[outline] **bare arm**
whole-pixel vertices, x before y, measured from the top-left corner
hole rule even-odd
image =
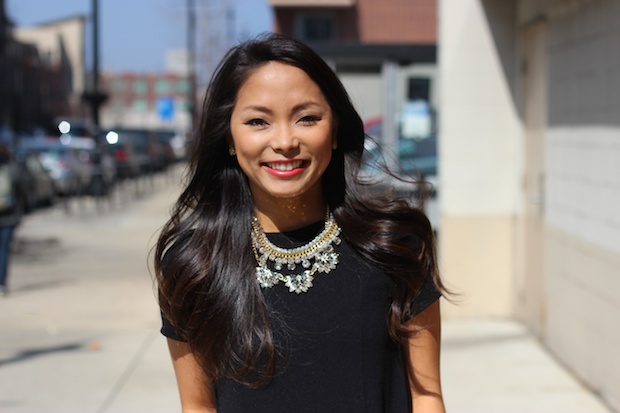
[[[186,343],[170,339],[167,339],[170,352],[177,381],[183,413],[216,413],[216,408],[215,399],[213,391],[213,386],[210,380],[206,377],[191,351],[189,345]]]
[[[415,329],[423,328],[408,340],[408,345],[405,346],[405,354],[407,358],[410,388],[413,402],[413,412],[418,413],[445,413],[440,380],[440,350],[441,328],[440,308],[438,300],[414,318],[411,322],[411,327]]]

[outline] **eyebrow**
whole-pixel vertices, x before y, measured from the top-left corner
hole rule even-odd
[[[292,113],[300,111],[312,106],[320,107],[321,106],[318,102],[312,101],[306,101],[308,102],[303,102],[294,106],[292,110]],[[273,114],[273,111],[269,108],[264,106],[258,105],[250,105],[243,108],[242,107],[242,111],[252,110],[269,114]]]

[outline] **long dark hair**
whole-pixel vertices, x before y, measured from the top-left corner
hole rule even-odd
[[[440,292],[443,288],[436,272],[435,251],[432,228],[426,216],[406,199],[376,195],[358,178],[364,147],[365,134],[362,121],[352,104],[346,91],[334,72],[313,50],[299,41],[276,34],[268,34],[241,44],[229,51],[212,77],[204,102],[200,130],[187,171],[187,183],[159,237],[155,252],[155,270],[161,310],[180,336],[187,340],[193,353],[211,379],[226,377],[254,387],[266,384],[274,376],[278,354],[262,293],[254,276],[255,264],[250,241],[250,223],[253,216],[253,203],[247,179],[234,158],[227,153],[231,140],[230,119],[240,86],[253,71],[273,60],[300,68],[318,85],[329,103],[336,122],[337,148],[323,177],[324,193],[345,238],[361,255],[386,272],[394,279],[396,285],[387,323],[393,340],[402,341],[412,333],[406,325],[415,310],[416,298],[426,277],[432,276]]]

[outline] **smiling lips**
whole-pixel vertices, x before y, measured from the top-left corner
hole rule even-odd
[[[276,162],[268,162],[264,164],[266,171],[274,176],[286,178],[291,177],[303,172],[304,168],[302,166],[304,165],[304,161],[300,160],[290,160],[292,161]]]

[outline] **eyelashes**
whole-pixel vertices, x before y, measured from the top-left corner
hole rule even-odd
[[[321,119],[321,117],[313,115],[308,115],[300,118],[296,123],[307,126],[312,126],[317,124]],[[253,118],[244,123],[247,125],[254,127],[265,127],[269,125],[267,121],[261,118]]]
[[[320,117],[311,115],[309,115],[301,118],[298,122],[299,123],[306,125],[315,125],[319,120],[320,122]]]
[[[252,119],[246,122],[245,124],[249,126],[266,126],[267,123],[262,119],[256,118],[257,119]]]

